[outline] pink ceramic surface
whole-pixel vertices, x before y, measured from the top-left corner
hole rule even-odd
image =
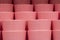
[[[28,39],[31,40],[51,40],[51,31],[28,31]]]
[[[60,40],[60,31],[54,30],[53,33],[53,39],[56,40]]]
[[[29,4],[16,4],[15,7],[15,11],[33,11],[33,5]]]
[[[2,20],[0,20],[0,32],[2,29],[2,22],[1,24]]]
[[[3,40],[25,40],[26,34],[26,32],[24,31],[2,31]]]
[[[13,10],[13,4],[0,4],[0,12],[12,12]]]
[[[32,0],[32,3],[35,4],[47,4],[48,2],[48,0]]]
[[[3,31],[4,30],[25,30],[25,21],[23,20],[6,20],[2,22]]]
[[[14,4],[29,4],[30,2],[30,0],[14,0]]]
[[[0,12],[0,20],[8,20],[13,19],[13,12]]]
[[[55,4],[55,11],[60,11],[60,4]]]
[[[60,0],[50,0],[50,3],[55,4],[60,4]]]
[[[26,11],[25,12],[23,11],[21,12],[15,12],[15,19],[20,20],[29,20],[37,18],[36,17],[36,12],[28,11],[30,12]]]
[[[0,0],[0,4],[11,4],[12,2],[12,0]]]
[[[53,4],[36,4],[35,7],[35,11],[53,11]]]
[[[1,34],[1,30],[0,33],[0,40],[2,39]]]
[[[53,23],[53,30],[60,30],[60,20],[54,20]]]
[[[49,20],[41,19],[39,20],[29,20],[28,23],[28,29],[31,30],[50,30],[51,28],[51,21]]]
[[[38,19],[48,19],[53,20],[57,20],[58,18],[59,13],[58,12],[48,11],[39,11],[41,12],[37,12],[38,16]]]

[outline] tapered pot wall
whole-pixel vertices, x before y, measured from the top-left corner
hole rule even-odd
[[[29,20],[28,23],[28,29],[31,30],[50,30],[51,28],[51,21],[49,20],[41,19],[39,20]]]
[[[12,4],[12,0],[0,0],[0,4]]]
[[[14,0],[14,4],[29,4],[30,2],[30,0]]]
[[[51,31],[28,31],[28,39],[31,40],[51,40]],[[47,35],[46,36],[46,34],[47,34]]]
[[[55,11],[59,11],[60,13],[60,4],[55,4]]]
[[[25,30],[25,26],[26,24],[24,20],[7,20],[2,22],[2,26],[4,31],[13,30]]]
[[[2,32],[3,38],[3,40],[25,40],[26,34],[26,32],[24,31],[4,31]]]
[[[1,22],[3,20],[12,20],[13,18],[14,13],[12,12],[0,12],[0,18]]]
[[[53,40],[60,40],[60,30],[54,30],[53,33]]]
[[[32,0],[32,4],[47,4],[48,2],[48,0]]]
[[[18,11],[33,11],[33,5],[29,4],[17,4],[14,6],[15,8],[16,13]]]
[[[13,10],[13,4],[0,4],[0,12],[12,12]]]
[[[53,23],[53,30],[60,30],[60,20],[54,20]]]
[[[54,20],[58,20],[59,16],[58,18],[59,14],[59,12],[47,11],[49,12],[45,11],[46,12],[41,11],[41,12],[36,13],[38,14],[38,19],[47,19]]]
[[[40,11],[53,11],[53,4],[36,4],[35,7],[35,11],[39,12]]]
[[[60,0],[50,0],[50,3],[53,4],[60,4]]]
[[[15,12],[15,19],[18,20],[27,20],[36,19],[36,12],[32,12],[24,11],[26,12],[23,11],[21,12]]]

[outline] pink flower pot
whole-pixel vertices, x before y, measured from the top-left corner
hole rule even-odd
[[[26,34],[26,32],[24,31],[4,31],[2,32],[3,38],[3,40],[25,40]]]
[[[35,4],[48,4],[48,0],[32,0],[32,3]]]
[[[13,10],[13,4],[0,4],[0,12],[12,12]]]
[[[53,39],[56,40],[60,40],[60,29],[59,31],[55,30],[53,32]]]
[[[14,0],[14,4],[29,4],[30,2],[30,0]]]
[[[35,11],[53,11],[53,4],[36,4],[35,7]]]
[[[25,21],[23,20],[6,20],[2,22],[3,31],[4,30],[25,30]]]
[[[59,13],[58,12],[48,11],[41,11],[39,12],[38,13],[38,19],[47,19],[54,20],[58,20]]]
[[[0,4],[12,4],[12,0],[0,0]]]
[[[29,20],[28,23],[28,29],[31,30],[50,30],[51,28],[51,21],[49,20],[41,19],[39,20]]]
[[[16,4],[15,7],[15,11],[33,11],[33,5],[27,4]]]
[[[50,0],[50,3],[55,4],[60,4],[60,0]]]
[[[28,31],[28,39],[31,40],[51,40],[51,31],[44,31],[40,30],[42,31],[38,31],[34,30],[36,31]]]
[[[23,11],[21,12],[15,12],[15,19],[20,20],[29,20],[37,18],[36,17],[36,12],[28,11],[30,12],[26,11],[25,12]]]
[[[0,20],[9,20],[13,19],[13,12],[0,12]]]
[[[59,11],[60,13],[60,4],[55,4],[55,11]]]
[[[60,20],[54,20],[53,23],[53,30],[60,30]]]

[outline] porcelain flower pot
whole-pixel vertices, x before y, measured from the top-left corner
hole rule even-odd
[[[60,4],[60,0],[50,0],[50,3],[53,4]]]
[[[15,19],[18,20],[27,20],[36,19],[36,12],[34,12],[28,11],[30,12],[26,11],[21,11],[23,12],[15,12]]]
[[[39,12],[40,11],[53,11],[53,4],[36,4],[35,7],[35,11]]]
[[[12,0],[0,0],[0,4],[12,4]]]
[[[29,4],[30,2],[30,0],[14,0],[14,4]]]
[[[60,30],[54,30],[53,33],[53,39],[55,40],[59,40],[60,38]]]
[[[12,12],[0,12],[0,20],[12,20],[13,18],[14,13]]]
[[[35,31],[28,31],[28,39],[31,40],[51,40],[51,31],[39,31],[33,30]]]
[[[33,11],[33,5],[29,4],[16,4],[15,7],[15,12],[20,11]]]
[[[54,20],[52,21],[53,23],[53,30],[60,30],[60,20]]]
[[[28,23],[28,30],[50,30],[51,28],[51,20],[41,19],[39,20],[29,20]]]
[[[2,31],[3,40],[25,40],[26,34],[26,32],[24,31]]]
[[[60,13],[60,4],[55,4],[55,11],[59,11]]]
[[[47,4],[48,2],[48,0],[32,0],[32,3],[35,4]]]
[[[37,12],[38,16],[38,19],[47,19],[54,20],[58,20],[59,16],[59,12],[47,11],[39,11],[41,12]]]
[[[13,10],[13,4],[0,4],[0,12],[12,12]]]
[[[2,22],[2,26],[4,31],[7,30],[25,30],[25,28],[26,24],[24,20],[6,20]]]

